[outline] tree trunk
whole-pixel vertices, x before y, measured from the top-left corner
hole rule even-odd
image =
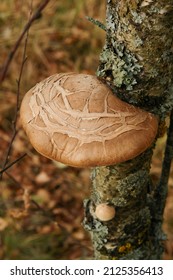
[[[123,100],[158,115],[160,122],[160,127],[173,106],[173,84],[172,80],[173,74],[173,0],[161,0],[157,1],[149,0],[107,0],[106,31],[107,35],[105,45],[100,57],[100,64],[98,70],[98,76],[102,77],[111,87],[113,91]],[[127,162],[114,166],[98,167],[93,169],[92,174],[93,187],[91,198],[85,202],[85,214],[84,224],[85,228],[91,232],[95,253],[95,259],[161,259],[163,251],[163,240],[165,237],[161,230],[162,222],[163,210],[159,212],[158,203],[159,195],[155,195],[156,191],[153,189],[150,177],[150,167],[154,145],[139,156]],[[115,217],[110,221],[103,222],[96,218],[95,211],[96,206],[102,203],[110,204],[114,206],[116,211]],[[164,195],[162,206],[165,201]]]

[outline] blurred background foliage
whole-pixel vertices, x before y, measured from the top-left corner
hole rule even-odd
[[[83,259],[92,258],[92,247],[89,235],[82,227],[83,213],[83,200],[89,196],[91,184],[90,177],[90,170],[73,168],[57,163],[38,155],[29,143],[20,125],[20,119],[18,119],[17,126],[18,132],[12,145],[9,159],[9,163],[14,161],[24,153],[28,154],[6,171],[0,181],[0,259]],[[87,15],[105,23],[105,1],[95,0],[67,0],[61,1],[51,0],[43,11],[41,17],[34,22],[29,31],[26,54],[27,59],[24,65],[20,87],[20,101],[29,89],[39,81],[57,72],[78,72],[95,74],[99,61],[99,54],[104,44],[105,32],[86,20]],[[17,82],[21,67],[25,40],[23,40],[16,53],[8,70],[7,75],[0,87],[0,167],[2,167],[13,135],[13,125],[16,108]],[[0,68],[2,68],[12,48],[17,40],[30,16],[41,2],[37,0],[0,0],[0,47],[1,51],[0,62]],[[165,250],[164,259],[173,259],[173,175],[169,181],[169,193],[167,205],[165,211],[165,219],[164,228],[168,235],[168,239],[165,243]],[[159,140],[154,156],[151,170],[153,182],[157,182],[160,172],[165,136]]]

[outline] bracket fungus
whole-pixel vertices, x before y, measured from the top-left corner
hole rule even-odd
[[[111,165],[127,161],[137,156],[146,150],[152,143],[156,136],[158,125],[158,120],[154,115],[139,108],[133,106],[122,101],[114,95],[108,86],[95,76],[86,74],[67,73],[63,74],[56,74],[40,82],[27,92],[22,102],[20,112],[22,125],[34,148],[43,155],[49,158],[74,167],[90,167]]]

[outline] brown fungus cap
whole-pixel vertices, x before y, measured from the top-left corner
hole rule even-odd
[[[42,81],[26,93],[21,106],[21,118],[22,124],[34,148],[43,155],[49,158],[71,166],[82,167],[89,167],[111,165],[129,160],[140,154],[148,148],[154,140],[157,132],[158,124],[157,118],[153,115],[118,99],[107,86],[95,76],[83,74],[68,73],[64,74],[56,74]]]

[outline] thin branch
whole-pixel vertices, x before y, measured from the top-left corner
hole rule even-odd
[[[13,177],[15,176],[11,175],[6,169],[5,173],[13,182],[18,188],[23,188],[20,183],[16,180],[17,179]]]
[[[12,162],[2,169],[0,171],[0,175],[1,175],[7,170],[13,166],[15,164],[25,157],[27,154],[25,153],[18,158]]]
[[[19,106],[20,88],[21,79],[24,65],[26,61],[27,58],[25,57],[26,53],[26,49],[28,37],[28,32],[26,38],[25,42],[23,54],[22,63],[19,75],[19,79],[17,81],[17,89],[16,100],[16,104],[14,118],[13,123],[12,121],[13,131],[12,136],[7,150],[5,159],[3,164],[2,169],[4,169],[4,168],[8,162],[10,154],[11,154],[12,146],[13,143],[15,139],[18,132],[16,128],[18,116]],[[1,175],[0,178],[1,180]]]
[[[171,167],[171,163],[173,159],[173,109],[170,115],[170,123],[167,135],[167,139],[166,144],[164,158],[162,166],[162,170],[159,183],[155,191],[156,204],[158,208],[158,211],[160,215],[163,215],[163,210],[164,212],[165,205],[168,189],[168,183],[170,172]]]
[[[5,171],[6,175],[13,181],[18,188],[23,189],[24,192],[25,188],[22,186],[21,185],[8,171]],[[46,212],[37,202],[32,199],[31,198],[31,203],[37,207],[37,209],[41,210],[45,215]]]
[[[17,129],[17,123],[19,107],[20,88],[21,81],[24,65],[26,61],[26,50],[28,38],[28,30],[27,32],[24,47],[23,53],[22,62],[19,75],[19,79],[17,81],[17,89],[16,100],[16,104],[14,118],[12,125],[13,125],[13,130],[11,139],[7,150],[5,159],[2,166],[2,170],[0,172],[0,181],[2,178],[2,176],[4,172],[5,171],[10,167],[12,166],[10,165],[8,165],[6,169],[6,166],[7,164],[12,150],[13,144],[14,141],[18,132]],[[13,165],[15,161],[11,163]],[[23,158],[23,157],[24,156],[20,157]]]
[[[6,76],[6,74],[8,70],[10,64],[21,42],[23,38],[30,28],[33,22],[39,18],[40,18],[42,10],[44,9],[49,2],[51,0],[45,0],[36,10],[32,16],[30,18],[26,24],[21,34],[16,42],[13,47],[7,58],[7,59],[3,67],[2,66],[2,71],[0,75],[0,82],[3,82]]]
[[[88,16],[86,16],[86,19],[98,27],[107,32],[107,28],[106,27],[103,23],[98,20]]]
[[[27,44],[28,40],[29,30],[27,30],[26,35],[24,46],[23,54],[22,58],[22,62],[20,70],[19,77],[17,81],[17,88],[16,101],[16,105],[15,110],[14,119],[12,123],[12,130],[13,128],[11,139],[9,144],[8,147],[6,154],[5,159],[1,168],[0,175],[0,179],[1,181],[4,171],[5,171],[10,167],[12,166],[10,165],[8,165],[9,167],[6,168],[6,166],[9,160],[13,145],[13,143],[15,139],[18,132],[17,129],[17,124],[19,107],[20,107],[19,103],[20,95],[20,87],[22,76],[24,66],[27,58],[26,57],[26,52]],[[30,17],[31,19],[31,14],[32,10],[30,10]],[[11,163],[13,165],[15,161]],[[23,156],[22,157],[23,159]]]

